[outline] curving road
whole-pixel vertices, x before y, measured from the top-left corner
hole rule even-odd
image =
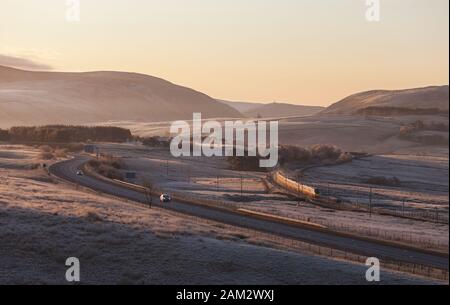
[[[252,229],[294,239],[349,252],[369,257],[376,257],[380,259],[388,259],[403,262],[413,263],[431,267],[439,268],[448,270],[448,257],[426,253],[420,251],[388,245],[336,235],[331,232],[316,231],[267,220],[259,219],[224,210],[203,206],[174,201],[168,204],[160,205],[158,198],[153,198],[154,205],[163,208],[203,218],[228,224]],[[77,176],[76,172],[84,163],[88,161],[89,157],[76,157],[76,158],[55,164],[50,167],[50,173],[60,178],[92,189],[101,192],[142,203],[147,202],[144,194],[136,191],[132,190],[88,176]]]

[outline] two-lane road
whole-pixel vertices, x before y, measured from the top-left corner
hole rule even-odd
[[[448,257],[426,253],[412,249],[406,249],[391,245],[381,244],[376,242],[357,239],[349,237],[336,235],[331,232],[316,231],[273,221],[255,218],[224,210],[198,205],[174,201],[164,205],[160,204],[158,199],[154,199],[155,205],[156,206],[199,217],[241,227],[248,228],[281,236],[346,251],[365,256],[411,263],[440,268],[448,270]],[[145,194],[123,187],[87,176],[77,176],[75,172],[89,159],[86,157],[77,157],[73,159],[55,164],[50,167],[50,173],[60,178],[89,188],[97,191],[142,203],[147,202]]]

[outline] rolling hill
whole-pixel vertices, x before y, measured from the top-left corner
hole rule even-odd
[[[243,113],[246,117],[257,117],[259,116],[263,118],[280,117],[290,117],[307,116],[316,114],[325,109],[324,107],[316,106],[309,106],[297,105],[282,103],[272,103],[270,104],[262,105],[258,107],[249,110]]]
[[[221,101],[241,112],[246,117],[254,118],[259,116],[263,118],[289,117],[315,115],[326,108],[317,106],[309,106],[297,105],[285,103],[271,103],[269,104],[259,103],[239,102]]]
[[[243,102],[234,101],[218,100],[218,101],[227,105],[235,109],[241,113],[243,114],[244,113],[251,110],[264,105],[263,103]]]
[[[126,120],[144,122],[168,121],[182,119],[192,119],[193,112],[201,112],[204,118],[227,117],[234,118],[243,116],[238,111],[204,94],[185,87],[179,86],[162,79],[142,74],[119,72],[94,72],[76,73],[54,72],[36,72],[26,71],[0,66],[0,128],[6,128],[12,126],[25,125],[66,124],[84,124],[118,120],[122,121]]]
[[[377,108],[393,108],[416,109],[429,109],[433,108],[448,112],[449,106],[449,87],[447,86],[436,86],[421,88],[401,90],[377,90],[358,93],[350,96],[328,107],[328,108],[321,112],[321,114],[327,114],[346,115],[360,113],[364,111],[364,109]]]

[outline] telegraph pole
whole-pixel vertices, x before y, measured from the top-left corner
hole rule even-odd
[[[216,185],[216,190],[218,193],[219,189],[219,169],[217,170]]]
[[[169,159],[166,159],[166,175],[168,178],[169,174]]]
[[[402,215],[404,218],[405,214],[405,199],[403,199],[402,204]]]
[[[241,173],[241,178],[240,176],[241,180],[240,182],[241,190],[241,201],[243,198],[243,176]]]

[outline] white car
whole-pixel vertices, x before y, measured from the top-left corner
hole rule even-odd
[[[83,171],[79,170],[78,170],[76,174],[78,176],[84,176],[84,175]]]
[[[166,194],[162,194],[160,197],[160,201],[163,203],[166,203],[171,201],[173,199],[169,196],[171,195]]]

